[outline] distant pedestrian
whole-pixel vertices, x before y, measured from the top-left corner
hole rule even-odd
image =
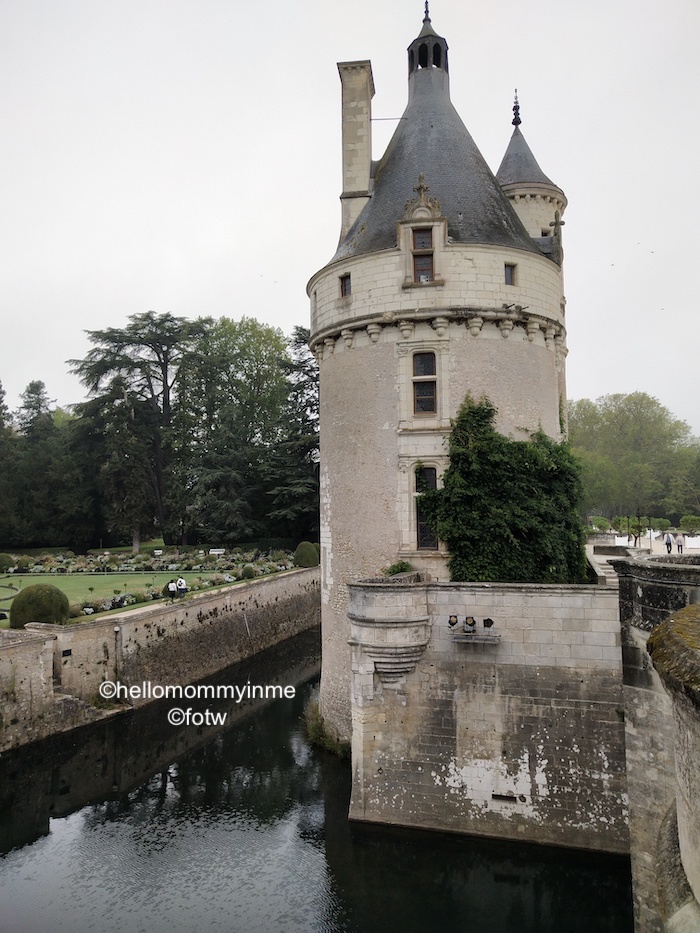
[[[676,542],[678,554],[682,554],[683,552],[684,538],[682,534],[683,533],[679,533],[676,538]]]
[[[179,598],[183,598],[187,590],[187,584],[183,577],[179,577],[176,583],[176,588],[177,594]]]
[[[673,540],[670,534],[667,532],[664,538],[664,542],[666,546],[667,553],[670,554],[672,550]]]
[[[176,598],[178,593],[176,581],[172,578],[167,585],[168,597],[173,600]]]

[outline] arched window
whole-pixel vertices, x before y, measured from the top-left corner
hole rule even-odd
[[[429,64],[428,57],[428,46],[426,43],[422,43],[419,48],[419,55],[418,60],[419,64],[419,68],[427,68]]]
[[[441,49],[440,45],[436,43],[433,47],[433,66],[439,68],[441,67]]]

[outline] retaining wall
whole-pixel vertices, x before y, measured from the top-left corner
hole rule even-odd
[[[617,593],[614,587],[420,583],[409,576],[405,582],[367,581],[349,586],[352,641],[353,788],[350,815],[356,819],[625,853],[628,849],[621,659]],[[465,617],[475,619],[475,635],[463,634]],[[451,629],[450,616],[459,620]]]
[[[97,698],[101,681],[119,681],[130,686],[146,681],[163,685],[192,683],[320,624],[319,568],[297,570],[206,593],[192,595],[174,603],[162,603],[79,624],[63,626],[29,623],[24,631],[0,632],[0,691],[4,701],[0,721],[0,752],[91,721],[106,715]],[[148,699],[132,699],[132,705],[140,705]]]

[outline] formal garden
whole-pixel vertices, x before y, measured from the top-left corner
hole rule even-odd
[[[48,585],[58,588],[67,598],[69,606],[69,622],[76,623],[101,613],[111,612],[168,598],[168,583],[175,578],[183,578],[187,586],[186,595],[241,582],[303,566],[313,566],[318,563],[318,546],[303,541],[294,552],[280,549],[266,551],[254,548],[173,550],[155,549],[134,555],[120,552],[91,553],[77,556],[70,551],[23,554],[0,554],[0,628],[10,627],[9,612],[16,596],[31,585]]]

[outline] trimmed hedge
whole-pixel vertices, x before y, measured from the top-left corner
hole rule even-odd
[[[10,607],[10,628],[15,629],[22,629],[27,622],[39,622],[55,624],[65,624],[70,618],[70,605],[67,596],[58,588],[49,584],[33,584],[28,586],[15,596]]]

